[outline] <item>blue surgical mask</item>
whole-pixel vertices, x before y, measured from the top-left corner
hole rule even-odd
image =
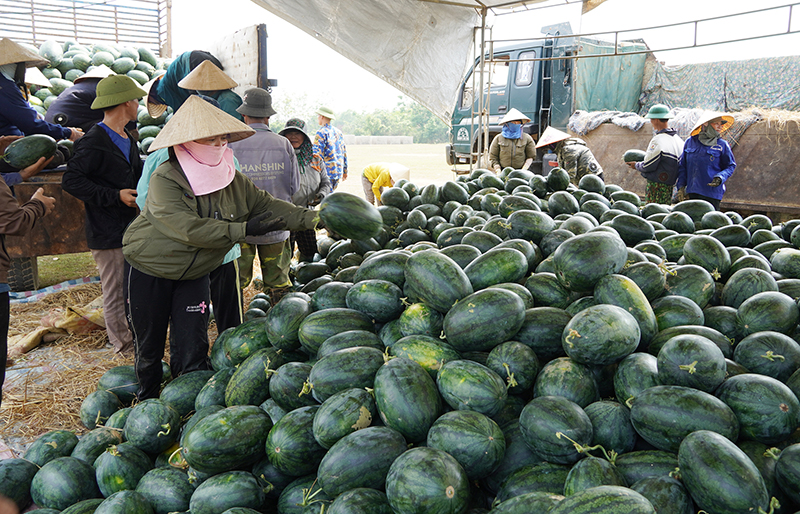
[[[502,136],[508,139],[519,139],[522,134],[522,125],[514,123],[507,123],[502,126]]]

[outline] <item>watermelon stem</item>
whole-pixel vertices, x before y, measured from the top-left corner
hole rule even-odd
[[[298,505],[303,506],[307,506],[313,503],[318,503],[324,500],[313,500],[323,490],[320,488],[314,491],[314,487],[317,482],[316,478],[309,488],[303,488],[303,499],[301,504]],[[320,512],[323,512],[324,508],[321,508]]]
[[[158,432],[156,436],[157,437],[165,436],[170,435],[171,431],[171,425],[169,424],[162,424],[161,427],[163,430]]]
[[[784,356],[779,354],[775,354],[772,350],[768,350],[765,355],[761,355],[761,357],[765,358],[773,362],[776,360],[785,361],[785,357]]]
[[[695,373],[696,371],[696,366],[698,363],[698,361],[693,361],[691,364],[687,365],[679,365],[679,369],[686,371],[690,374],[690,375]]]
[[[766,450],[763,455],[768,458],[771,458],[777,461],[780,455],[781,451],[781,450],[775,447],[773,447]]]
[[[514,374],[515,373],[511,372],[510,367],[507,363],[502,364],[505,369],[507,373],[507,390],[513,387],[515,387],[519,385],[517,381],[515,379]]]
[[[615,465],[616,458],[618,457],[618,453],[614,450],[608,451],[601,445],[589,446],[585,446],[575,441],[562,432],[557,432],[555,436],[559,439],[563,437],[572,443],[578,453],[587,453],[596,450],[600,450],[607,461],[613,465]]]
[[[310,382],[306,381],[305,381],[302,389],[298,395],[298,397],[311,393],[313,386]]]
[[[189,467],[188,463],[184,458],[181,452],[182,448],[178,448],[168,457],[168,464],[172,467],[180,469],[186,469]],[[176,454],[181,460],[175,460]]]
[[[681,480],[680,468],[677,467],[669,473],[668,476],[677,480]]]
[[[564,339],[566,343],[570,346],[570,348],[574,347],[574,345],[572,341],[575,337],[579,338],[581,337],[580,333],[576,331],[577,330],[571,328],[569,331],[568,335]]]
[[[761,514],[774,514],[775,510],[781,508],[781,506],[777,498],[776,497],[772,497],[769,504],[769,509],[771,509],[767,512],[765,512],[760,506],[758,509],[758,513]]]

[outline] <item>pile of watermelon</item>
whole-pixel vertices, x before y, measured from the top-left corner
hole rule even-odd
[[[49,61],[49,65],[41,70],[51,83],[51,87],[32,86],[29,101],[32,107],[44,116],[50,106],[62,92],[73,85],[75,79],[98,66],[104,65],[112,69],[115,73],[129,76],[141,85],[164,73],[172,60],[159,58],[149,48],[142,46],[137,48],[110,43],[98,43],[91,45],[83,45],[71,40],[60,43],[54,40],[47,40],[39,48],[29,47]],[[141,100],[138,117],[139,145],[142,152],[146,153],[150,144],[171,115],[171,108],[157,119],[150,116]]]
[[[563,170],[555,169],[546,177],[508,168],[499,175],[480,169],[457,180],[421,188],[405,180],[384,191],[379,209],[347,193],[333,193],[321,207],[321,218],[330,230],[357,238],[320,238],[318,260],[295,267],[296,289],[271,308],[262,296],[252,306],[267,312],[219,335],[211,349],[212,371],[195,371],[166,383],[159,399],[135,403],[136,379],[131,367],[112,368],[82,405],[82,420],[91,431],[79,438],[69,431],[50,432],[31,444],[23,458],[0,461],[0,490],[24,508],[30,503],[64,512],[353,514],[690,513],[794,512],[800,510],[800,331],[800,219],[774,225],[767,216],[719,212],[700,199],[671,205],[641,204],[638,196],[588,175],[575,188]]]

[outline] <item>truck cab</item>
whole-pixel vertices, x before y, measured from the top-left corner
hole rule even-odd
[[[450,142],[447,146],[446,155],[448,165],[473,164],[501,130],[499,122],[510,109],[516,108],[532,120],[522,128],[536,140],[548,124],[564,130],[572,110],[573,59],[538,60],[572,55],[576,49],[572,38],[554,38],[553,35],[570,34],[568,24],[563,24],[542,29],[549,37],[532,42],[524,42],[495,49],[492,55],[485,55],[484,83],[480,85],[480,63],[478,58],[461,82],[451,121]],[[484,95],[484,104],[488,117],[488,137],[478,149],[479,113],[479,94]],[[532,167],[541,167],[541,155]]]

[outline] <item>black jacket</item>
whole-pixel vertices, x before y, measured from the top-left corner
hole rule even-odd
[[[141,176],[143,165],[135,140],[128,132],[128,137],[131,144],[129,163],[102,126],[96,125],[75,143],[75,155],[68,161],[68,167],[62,179],[62,189],[84,202],[86,211],[86,236],[89,249],[113,249],[122,247],[122,237],[127,225],[137,216],[137,209],[127,206],[120,201],[119,193],[121,189],[136,189],[138,181]]]

